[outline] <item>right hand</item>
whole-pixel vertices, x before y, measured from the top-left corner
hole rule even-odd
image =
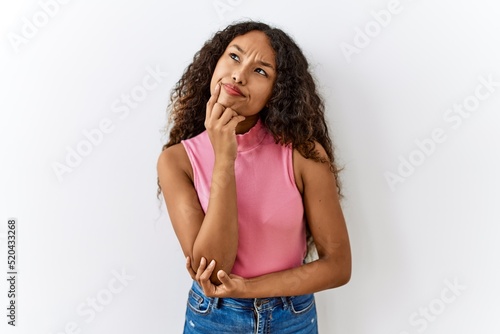
[[[237,153],[236,127],[239,122],[243,121],[245,117],[237,114],[233,109],[227,108],[218,102],[218,98],[220,94],[221,85],[219,82],[215,88],[214,92],[207,103],[206,110],[205,128],[206,128],[216,157],[232,159],[233,161],[236,159]]]

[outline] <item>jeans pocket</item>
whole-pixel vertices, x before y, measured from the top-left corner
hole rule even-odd
[[[291,311],[295,314],[302,314],[310,310],[315,306],[315,302],[314,295],[312,294],[306,294],[308,295],[303,295],[290,297]]]
[[[211,299],[203,296],[201,296],[191,289],[189,292],[188,301],[187,303],[189,308],[194,312],[200,314],[207,314],[210,312],[211,308]]]

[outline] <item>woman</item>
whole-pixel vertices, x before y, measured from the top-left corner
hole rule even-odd
[[[186,258],[186,267],[194,282],[188,296],[184,333],[317,333],[316,311],[313,292],[342,286],[350,280],[351,258],[348,234],[339,201],[338,169],[334,162],[333,150],[324,116],[323,102],[318,95],[304,55],[291,38],[282,31],[262,23],[249,21],[231,25],[215,34],[195,56],[172,92],[169,118],[173,124],[169,139],[158,160],[158,183],[165,200],[173,227]],[[317,249],[317,260],[305,264],[308,243]]]

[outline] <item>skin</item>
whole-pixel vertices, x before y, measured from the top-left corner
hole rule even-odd
[[[191,277],[199,282],[208,297],[256,298],[299,295],[337,287],[348,283],[351,273],[351,255],[348,234],[337,191],[335,179],[328,166],[305,158],[295,149],[293,155],[294,174],[297,188],[302,195],[306,217],[318,251],[319,259],[299,267],[248,279],[230,274],[236,255],[238,244],[238,229],[234,164],[237,154],[237,143],[235,134],[247,132],[258,121],[258,114],[269,100],[276,77],[275,54],[263,32],[253,31],[237,37],[232,41],[218,62],[211,81],[211,97],[207,104],[205,125],[214,150],[215,160],[211,186],[211,195],[205,216],[193,185],[193,171],[188,157],[182,144],[173,145],[162,152],[158,161],[158,175],[170,218],[186,259],[186,267]],[[234,85],[241,91],[239,95],[219,84]],[[316,142],[316,150],[327,159],[326,153],[321,145]]]
[[[217,102],[225,107],[230,108],[240,115],[245,116],[245,120],[238,124],[236,129],[236,133],[243,133],[249,130],[258,120],[258,114],[264,107],[271,96],[276,76],[275,52],[270,45],[267,36],[263,33],[259,31],[252,31],[248,33],[237,37],[230,42],[224,53],[219,60],[214,71],[210,85],[213,96],[217,84],[228,84],[236,86],[241,92],[243,96],[231,96],[223,85]]]

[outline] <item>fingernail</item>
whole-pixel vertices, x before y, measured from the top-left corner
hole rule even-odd
[[[220,88],[220,84],[218,83],[215,88],[215,91],[218,91]]]
[[[210,262],[210,266],[216,265],[215,264],[215,260],[213,260]]]

